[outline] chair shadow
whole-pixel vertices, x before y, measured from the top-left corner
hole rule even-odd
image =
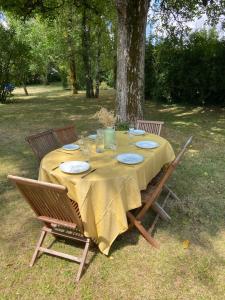
[[[128,246],[137,245],[139,242],[140,238],[144,238],[138,230],[134,227],[132,227],[125,232],[119,235],[113,243],[110,249],[110,255],[111,255],[116,252],[123,248]],[[146,230],[149,230],[155,218],[156,214],[152,211],[148,211],[143,219],[141,223],[142,223]],[[154,227],[154,229],[151,233],[151,235],[153,238],[157,231],[156,227]],[[150,247],[154,247],[153,246],[149,244]],[[146,243],[148,243],[147,240]]]
[[[54,236],[54,240],[50,242],[50,244],[45,248],[51,249],[55,244],[59,242],[60,243],[75,247],[76,247],[77,250],[78,248],[83,251],[84,249],[83,244],[84,246],[84,243],[80,241],[76,240],[77,241],[73,240],[66,239],[62,237],[57,236],[59,237]],[[88,253],[88,255],[90,258],[85,263],[82,273],[82,277],[83,277],[87,270],[89,266],[94,260],[96,257],[97,253],[96,249],[97,250],[93,242],[91,242],[90,247]],[[47,255],[52,257],[57,257],[55,256],[48,253],[40,252],[37,258],[36,259],[36,263],[43,255]],[[70,259],[62,257],[58,257],[58,255],[57,258],[67,261],[71,261]],[[90,257],[90,253],[91,253],[91,257]]]

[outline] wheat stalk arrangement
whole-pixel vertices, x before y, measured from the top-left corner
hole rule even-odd
[[[106,108],[102,107],[99,111],[94,114],[93,118],[97,118],[101,124],[105,127],[114,127],[116,123],[117,117],[115,116],[113,111],[108,111]]]

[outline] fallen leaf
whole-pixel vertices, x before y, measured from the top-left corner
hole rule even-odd
[[[188,240],[184,240],[183,243],[183,247],[184,249],[188,249],[190,244],[190,241]]]

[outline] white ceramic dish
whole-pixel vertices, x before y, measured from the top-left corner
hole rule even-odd
[[[64,145],[62,148],[65,150],[67,150],[71,151],[76,150],[80,148],[80,146],[76,144],[66,144],[68,145]]]
[[[135,135],[144,135],[145,133],[145,131],[143,130],[135,129],[131,129],[131,131],[130,129],[128,133]]]
[[[160,146],[157,142],[153,141],[139,141],[135,143],[136,146],[140,148],[147,149],[151,149],[156,148]]]
[[[144,158],[143,156],[135,153],[124,153],[117,155],[116,159],[120,162],[126,164],[137,164],[143,162]]]
[[[87,137],[90,139],[95,140],[97,136],[97,134],[92,134]]]
[[[90,169],[90,167],[89,163],[82,161],[68,161],[59,165],[59,169],[65,173],[73,174],[77,174],[82,173]]]

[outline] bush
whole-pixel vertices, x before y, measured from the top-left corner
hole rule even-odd
[[[161,101],[172,102],[178,103],[183,102],[198,105],[225,105],[225,40],[219,40],[214,31],[207,32],[203,31],[194,33],[190,36],[189,40],[182,43],[176,43],[172,42],[168,39],[155,46],[147,45],[146,58],[146,82],[145,97]]]
[[[119,131],[124,131],[129,129],[129,123],[127,122],[118,122],[116,125],[116,130]]]

